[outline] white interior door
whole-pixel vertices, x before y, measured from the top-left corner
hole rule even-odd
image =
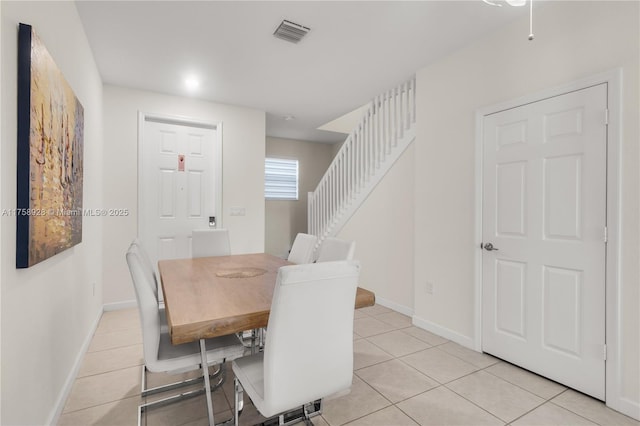
[[[483,174],[482,347],[484,351],[600,399],[604,399],[605,381],[605,277],[606,225],[606,159],[607,149],[606,128],[607,84],[594,86],[485,116],[483,122]]]
[[[221,174],[215,169],[220,167],[219,154],[219,126],[200,126],[146,117],[143,121],[143,137],[141,142],[139,184],[139,236],[155,266],[158,260],[191,257],[191,233],[193,229],[211,228],[217,226],[221,183],[220,178]]]

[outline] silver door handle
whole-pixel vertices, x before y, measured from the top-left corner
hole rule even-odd
[[[492,243],[486,243],[488,244],[484,244],[484,249],[488,251],[498,251],[499,249],[494,247]]]

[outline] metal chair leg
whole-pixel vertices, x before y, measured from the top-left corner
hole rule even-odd
[[[146,388],[147,384],[146,376],[147,370],[145,365],[142,366],[141,385],[141,396],[146,396],[193,385],[198,384],[205,379],[202,375],[189,379],[148,389]],[[219,375],[224,374],[224,370],[221,364],[215,372],[209,374],[210,380],[215,380]]]
[[[142,416],[147,410],[167,405],[176,402],[202,395],[206,393],[205,386],[200,388],[184,392],[151,402],[142,404],[138,406],[138,426],[141,426]],[[144,389],[146,385],[146,367],[143,365],[142,376],[142,384],[143,392],[141,397],[143,397],[190,385],[198,384],[204,381],[204,375],[191,379],[166,385],[160,386],[150,389]],[[211,392],[221,387],[224,383],[226,379],[226,375],[225,362],[219,364],[217,370],[208,376],[211,380],[209,388]]]
[[[307,425],[312,425],[311,418],[320,415],[322,412],[322,400],[320,399],[296,408],[268,419],[256,426],[287,426],[303,422]]]
[[[194,385],[199,384],[204,380],[204,376],[194,377],[190,379],[186,379],[179,382],[170,383],[165,385],[157,386],[153,388],[147,389],[147,369],[143,364],[142,369],[142,373],[140,395],[143,396],[153,395],[159,393],[171,390]],[[209,375],[210,380],[215,380],[219,376],[225,372],[220,366],[218,370],[210,374]]]
[[[243,396],[244,392],[242,386],[237,378],[234,378],[234,426],[238,426],[239,422],[239,417],[243,409],[244,402],[243,401]]]

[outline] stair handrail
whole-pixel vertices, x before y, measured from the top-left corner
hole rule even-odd
[[[318,244],[332,232],[331,226],[339,215],[364,187],[372,176],[389,155],[398,142],[416,121],[416,104],[415,75],[412,78],[374,98],[369,103],[356,127],[350,133],[330,164],[314,191],[308,194],[308,232],[319,237]]]

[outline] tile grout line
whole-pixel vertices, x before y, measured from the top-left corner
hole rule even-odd
[[[420,424],[419,422],[401,409],[398,404],[429,392],[442,387],[450,391],[459,396],[493,417],[506,424],[507,422],[468,399],[462,395],[459,394],[454,390],[448,387],[447,384],[458,380],[476,373],[490,367],[492,365],[482,368],[472,364],[452,354],[449,354],[472,366],[478,369],[445,383],[440,382],[434,378],[423,372],[419,370],[405,361],[400,358],[402,357],[395,357],[391,360],[397,360],[401,362],[405,365],[414,370],[419,374],[425,376],[436,383],[438,385],[424,391],[403,399],[403,400],[393,403],[392,404],[416,423]],[[369,386],[384,397],[381,393],[377,391],[374,386],[370,384],[363,378],[358,375],[359,378]],[[371,366],[383,364],[381,363],[392,361],[388,360],[373,365]],[[360,418],[365,417],[373,413],[370,413]],[[547,402],[546,400],[543,400],[543,404]],[[446,341],[440,345],[448,343]],[[432,348],[428,348],[423,350],[424,351]],[[375,345],[375,343],[371,342],[370,343]],[[407,354],[405,357],[412,354]],[[445,350],[444,352],[448,354]],[[431,347],[435,348],[436,346]],[[421,351],[417,351],[416,353]],[[385,397],[389,402],[389,400]]]
[[[100,349],[96,350],[89,350],[88,349],[87,354],[92,353],[96,353],[103,352],[109,350],[119,349],[127,347],[139,345],[143,345],[142,339],[138,342],[132,343],[128,343]],[[95,338],[95,334],[92,339],[92,343],[90,344],[93,344],[93,339]]]
[[[75,413],[76,413],[80,411],[91,409],[121,401],[124,401],[131,398],[135,398],[137,397],[141,399],[139,400],[143,399],[139,393],[135,395],[133,395],[125,396],[121,398],[107,401],[97,404],[80,408],[75,410],[67,411],[63,411],[60,416],[68,414]]]
[[[398,358],[398,356],[394,356],[394,355],[386,351],[385,349],[378,345],[374,342],[368,340],[368,338],[363,338],[373,345],[387,354],[391,356],[395,359],[396,358]],[[384,333],[384,334],[377,335],[375,336],[380,336],[388,333]],[[416,353],[422,351],[420,350],[417,351],[412,353]],[[402,355],[403,356],[410,355],[411,353],[408,354]],[[426,349],[421,349],[424,350],[429,348],[424,348]],[[375,337],[373,336],[372,336],[370,337]]]
[[[440,384],[435,387],[410,397],[398,402],[397,404],[427,393],[435,390],[439,388],[443,388],[453,393],[462,398],[499,421],[506,425],[507,423],[499,417],[473,402],[449,388],[444,384],[437,382]],[[405,413],[408,416],[413,420],[420,425],[421,424],[407,413]],[[400,409],[403,413],[405,412],[399,407],[396,408]]]
[[[437,344],[434,344],[419,338],[403,331],[412,327],[411,325],[407,327],[401,328],[374,334],[367,336],[363,336],[359,335],[360,337],[359,339],[355,339],[354,341],[358,340],[367,339],[374,337],[380,336],[394,332],[399,331],[404,333],[404,334],[430,346],[421,350],[424,350],[434,348],[444,345],[452,342],[448,340]],[[379,347],[373,342],[369,342],[371,343]],[[415,352],[421,352],[419,350]],[[456,356],[451,354],[449,355]],[[462,360],[461,358],[457,357],[458,358]],[[446,353],[446,351],[442,351]]]
[[[379,316],[396,312],[385,307],[385,311],[372,314],[362,312],[362,317],[353,320],[370,318],[374,319],[393,329],[366,336],[361,336],[354,332],[359,338],[353,340],[353,343],[363,339],[392,358],[375,363],[354,370],[353,374],[377,394],[381,396],[388,405],[365,414],[340,424],[346,425],[389,408],[394,407],[414,422],[420,424],[417,420],[400,408],[399,404],[442,387],[449,391],[503,423],[509,425],[548,403],[596,424],[600,423],[559,404],[553,401],[567,392],[569,388],[565,388],[555,395],[548,397],[543,397],[520,385],[487,370],[503,361],[497,358],[495,363],[482,367],[468,361],[462,357],[449,352],[439,347],[451,343],[456,343],[447,339],[435,345],[420,338],[407,333],[408,328],[416,327],[412,324],[399,326],[387,322],[379,318]],[[472,375],[480,371],[485,371],[493,377],[541,399],[542,402],[509,422],[506,422],[499,417],[449,387],[451,383]],[[359,376],[358,372],[366,368],[378,366],[393,360],[398,360],[404,365],[421,375],[433,381],[436,386],[394,403],[363,378]],[[404,361],[402,358],[434,348],[473,367],[475,370],[447,382],[442,383]],[[394,356],[369,339],[387,334],[393,333],[399,331],[429,346],[425,348],[399,356]],[[130,400],[137,397],[139,402],[143,399],[139,392],[133,395],[123,396],[118,399],[61,413],[61,415],[76,413],[121,401]],[[79,380],[92,377],[97,377],[118,371],[134,368],[144,365],[144,360],[142,363],[134,366],[128,366],[76,378],[74,384]],[[141,332],[140,328],[124,328],[93,333],[92,343],[96,336],[103,336],[108,333],[131,332]],[[110,350],[136,346],[143,343],[121,345],[90,352],[84,355],[98,353]],[[227,406],[232,410],[228,395],[220,388]],[[147,416],[143,414],[142,425],[148,424]],[[329,425],[336,426],[328,422],[323,413],[320,418]],[[201,419],[195,419],[186,423],[196,423]],[[397,313],[403,316],[407,315]]]
[[[461,394],[444,384],[443,386],[450,391],[477,407],[484,411],[493,417],[497,419],[507,425],[511,423],[522,416],[517,417],[517,418],[510,421],[505,420],[499,417],[496,414],[492,413],[485,408]],[[483,370],[478,370],[474,372],[451,381],[446,383],[451,383],[458,380]],[[541,403],[532,409],[527,412],[527,413],[531,411],[548,402],[543,399],[542,403]]]
[[[564,390],[564,391],[550,399],[548,402],[558,407],[568,411],[597,425],[601,424],[594,419],[589,418],[582,414],[578,413],[571,409],[567,407],[562,406],[555,402],[553,400],[572,389],[568,388]]]
[[[522,414],[516,418],[512,420],[507,424],[510,425],[520,419],[532,412],[536,410],[544,405],[551,402],[549,401],[551,400],[543,400],[543,403],[542,403]]]
[[[93,374],[89,374],[82,376],[78,376],[74,381],[74,385],[78,380],[90,378],[106,374],[113,373],[119,371],[135,368],[137,368],[145,364],[144,363],[143,361],[141,364],[134,365],[117,368],[111,370],[98,372]]]
[[[360,377],[358,376],[359,379],[367,386],[372,390],[382,397],[385,401],[389,403],[391,405],[386,405],[386,406],[372,412],[368,413],[356,418],[350,420],[345,423],[341,423],[340,426],[347,425],[347,424],[367,416],[374,413],[382,410],[391,406],[394,406],[395,404],[387,398],[370,384]]]
[[[513,385],[538,397],[548,402],[565,392],[569,388],[562,386],[565,388],[558,393],[548,398],[545,397],[533,392],[533,391],[524,387],[505,378],[486,370],[498,364],[497,363],[484,368],[482,371],[486,371],[484,372]],[[549,379],[539,376],[541,378],[554,383],[558,383]],[[526,371],[532,374],[536,374],[524,369],[522,371]],[[501,360],[500,362],[506,362]],[[516,367],[521,369],[521,367]]]
[[[122,398],[114,400],[109,401],[102,403],[86,407],[85,407],[70,411],[66,411],[61,414],[61,417],[65,415],[76,413],[87,410],[93,409],[98,407],[105,406],[111,404],[115,403],[113,402],[125,401],[129,399],[137,398],[141,399],[140,395],[138,394],[139,395],[126,396]]]
[[[492,366],[500,362],[500,360],[490,355],[487,355],[492,357],[498,361],[484,367],[479,366],[455,354],[446,351],[442,349],[441,349],[443,352],[456,358],[479,369],[479,370],[483,370]],[[443,346],[448,343],[456,343],[450,341],[437,346]],[[472,350],[467,348],[466,348],[461,345],[459,345],[465,349]],[[478,354],[486,354],[483,352],[478,352]]]
[[[553,402],[552,400],[566,392],[571,389],[567,388],[561,392],[553,397],[544,401],[543,403],[528,411],[517,418],[513,420],[508,424],[510,424],[516,421],[530,413],[535,410],[546,404],[552,404],[557,407],[563,409],[584,419],[596,425],[601,425],[593,419],[588,418],[565,407],[559,405]]]
[[[138,398],[138,401],[142,400],[140,392],[132,395],[125,395],[117,399],[102,402],[98,404],[91,405],[73,410],[65,411],[66,405],[68,404],[70,395],[68,395],[61,413],[60,416],[66,415],[96,408],[102,406],[115,403],[119,401],[124,401],[133,398]],[[135,330],[136,327],[131,328],[131,327],[124,328],[113,331],[101,332],[100,327],[105,318],[103,313],[97,325],[90,342],[89,347],[92,345],[97,335],[100,336],[110,333],[115,332]],[[139,365],[135,366],[131,366],[84,376],[80,377],[78,376],[74,379],[72,387],[80,380],[88,378],[94,378],[98,376],[122,370],[139,367]],[[80,369],[85,361],[88,354],[102,352],[100,351],[87,352],[84,354]]]
[[[403,410],[402,409],[402,408],[397,405],[394,405],[397,409],[418,425],[422,425],[421,424],[418,420],[414,418],[408,413]],[[431,389],[429,390],[422,393],[424,393],[429,392],[427,391],[433,390]],[[432,388],[434,389],[436,388]]]
[[[507,424],[511,423],[521,417],[520,416],[513,420],[509,422],[504,420],[480,406],[473,401],[464,396],[448,386],[447,385],[454,382],[477,373],[481,371],[491,374],[491,373],[485,371],[485,370],[496,364],[492,364],[488,366],[483,368],[473,366],[479,369],[471,372],[443,384],[444,387],[464,399],[473,404],[497,418]],[[498,376],[493,376],[502,381],[506,383],[513,385],[530,394],[533,396],[540,398],[543,402],[531,410],[527,411],[529,412],[550,401],[546,399],[537,395],[506,380]]]

